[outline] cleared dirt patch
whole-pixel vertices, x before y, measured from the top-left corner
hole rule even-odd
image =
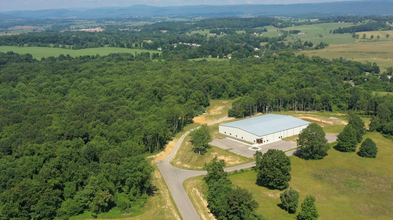
[[[204,124],[208,124],[212,122],[225,117],[228,115],[228,109],[232,108],[232,103],[236,100],[211,100],[210,105],[211,106],[207,108],[207,112],[205,114],[198,116],[193,119],[195,123]]]
[[[150,158],[154,158],[154,162],[165,159],[172,151],[178,140],[178,138],[175,139],[169,142],[164,150],[164,151],[161,152],[153,156],[147,157]]]

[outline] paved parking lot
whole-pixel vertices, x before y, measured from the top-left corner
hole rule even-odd
[[[267,152],[270,149],[277,149],[281,150],[286,151],[290,149],[296,148],[296,143],[291,141],[284,141],[282,140],[274,142],[269,144],[259,145],[249,145],[233,139],[229,138],[226,138],[222,139],[215,139],[211,142],[209,144],[232,152],[249,158],[253,157],[253,156],[257,150],[262,152],[263,153]]]
[[[209,144],[232,152],[246,157],[252,158],[257,150],[263,153],[267,152],[270,149],[276,149],[280,150],[285,151],[296,148],[297,144],[292,141],[288,141],[280,140],[272,143],[260,145],[252,144],[254,145],[244,143],[244,142],[228,137],[223,139],[215,139],[211,142]],[[326,137],[329,143],[336,141],[338,135],[334,134],[326,134]],[[294,151],[290,151],[289,155],[293,154]]]

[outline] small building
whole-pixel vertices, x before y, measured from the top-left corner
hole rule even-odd
[[[297,135],[311,123],[291,116],[280,115],[276,114],[267,114],[260,116],[246,119],[242,120],[219,125],[219,133],[242,140],[253,143],[260,144],[265,144],[270,143],[281,140],[284,138]]]

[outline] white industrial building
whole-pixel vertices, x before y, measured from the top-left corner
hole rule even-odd
[[[219,125],[219,132],[225,135],[253,143],[262,144],[271,143],[282,139],[288,137],[298,134],[311,123],[291,116],[280,115],[274,114],[268,114],[260,116],[251,118],[233,122]]]

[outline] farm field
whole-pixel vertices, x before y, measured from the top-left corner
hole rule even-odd
[[[298,52],[310,56],[318,56],[329,59],[342,57],[348,60],[363,62],[369,61],[370,62],[376,62],[380,66],[381,70],[383,70],[389,67],[393,66],[393,54],[390,52],[393,51],[393,41],[374,41],[372,42],[361,42],[348,44],[330,45],[326,48],[321,50],[317,50]]]
[[[375,38],[371,41],[382,41],[381,40],[393,41],[393,31],[392,30],[388,31],[379,31],[361,32],[360,32],[355,33],[359,35],[359,39],[356,41],[365,41],[362,38],[365,33],[366,36],[366,40],[371,40],[370,38],[372,34],[374,37]],[[389,34],[389,38],[386,38],[386,35]],[[380,36],[380,39],[378,40],[377,37],[378,36]]]
[[[292,166],[290,186],[300,192],[299,207],[306,195],[312,195],[316,197],[316,204],[322,219],[392,219],[393,215],[393,204],[390,202],[393,195],[393,166],[390,162],[393,156],[393,141],[387,139],[378,133],[367,133],[364,138],[372,138],[376,143],[379,149],[378,155],[376,159],[369,159],[360,157],[355,153],[343,153],[331,148],[328,153],[329,155],[322,160],[316,161],[307,161],[294,156],[291,157]],[[272,190],[256,185],[256,172],[252,170],[248,170],[244,172],[231,173],[229,178],[235,186],[239,186],[248,189],[253,195],[259,206],[257,213],[262,215],[268,219],[294,219],[296,215],[285,213],[287,212],[279,207],[280,201],[279,194],[282,192],[278,190]],[[197,194],[205,193],[207,189],[203,181],[203,177],[196,177],[185,181],[184,185],[188,194],[192,196],[192,201],[200,214],[207,219],[212,219],[207,210],[205,197]]]
[[[295,41],[300,38],[302,41],[306,41],[313,42],[314,44],[318,43],[323,42],[330,44],[339,44],[354,43],[355,41],[350,34],[329,34],[330,30],[334,31],[333,30],[341,27],[341,28],[353,26],[353,24],[347,23],[325,23],[321,24],[307,25],[300,26],[296,26],[280,29],[285,31],[294,30],[299,30],[307,34],[296,34],[291,35],[286,38],[289,41]],[[272,26],[267,26],[268,32],[264,32],[262,36],[269,37],[279,37],[279,32],[277,28]]]
[[[75,57],[89,55],[107,55],[111,53],[130,53],[135,54],[135,52],[139,53],[143,52],[158,53],[162,53],[159,51],[151,50],[135,49],[131,49],[112,47],[91,48],[87,49],[75,50],[57,48],[41,47],[27,47],[5,46],[0,46],[0,52],[7,52],[12,51],[16,53],[23,54],[30,53],[34,58],[39,59],[43,57],[48,57],[52,56],[56,57],[61,54],[65,55],[69,54],[71,57]]]

